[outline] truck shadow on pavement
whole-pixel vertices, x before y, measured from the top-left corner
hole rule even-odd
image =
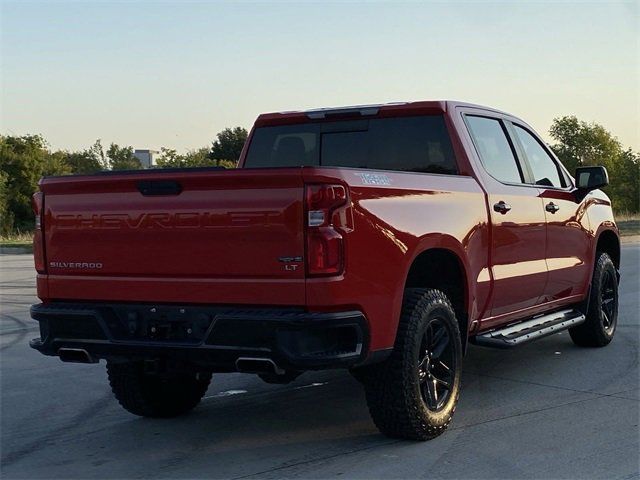
[[[166,421],[134,418],[123,412],[106,437],[117,441],[116,449],[125,452],[135,450],[141,455],[149,455],[167,468],[177,468],[181,463],[199,461],[212,465],[221,462],[236,473],[243,469],[248,453],[253,460],[264,458],[264,468],[275,464],[284,466],[395,443],[413,444],[389,439],[379,434],[369,417],[363,392],[359,384],[345,372],[319,372],[306,374],[294,383],[286,386],[271,387],[261,392],[222,396],[210,395],[191,415]],[[611,372],[611,357],[622,357],[613,353],[619,349],[628,350],[631,345],[621,334],[608,349],[591,350],[575,347],[566,334],[554,336],[514,351],[497,351],[471,347],[465,361],[465,372],[462,399],[451,428],[455,431],[502,419],[613,394],[635,387],[630,382],[638,368],[637,354],[616,361]],[[594,380],[593,370],[600,362],[598,356],[609,356],[607,381]],[[435,442],[445,442],[449,432]]]
[[[368,451],[387,452],[390,448],[398,453],[414,452],[433,462],[454,444],[465,443],[469,429],[481,428],[494,422],[618,394],[638,388],[638,341],[635,329],[621,329],[610,346],[602,349],[583,349],[574,346],[565,332],[512,351],[492,350],[471,346],[465,360],[461,400],[449,432],[427,444],[389,439],[379,434],[369,417],[364,394],[360,384],[345,371],[307,372],[290,385],[266,385],[252,375],[217,375],[202,403],[189,415],[167,420],[138,418],[122,410],[114,399],[100,396],[99,409],[93,404],[91,420],[60,419],[65,428],[55,428],[31,444],[5,446],[4,471],[12,476],[26,460],[30,463],[29,476],[68,476],[70,472],[79,477],[189,476],[228,477],[257,474],[275,474],[286,468],[288,474],[312,462],[320,462],[345,455],[365,455]],[[102,366],[86,366],[93,376],[99,370]],[[93,384],[102,384],[101,379],[94,377]]]

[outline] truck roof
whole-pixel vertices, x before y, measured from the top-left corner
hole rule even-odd
[[[482,109],[501,113],[505,113],[493,108],[466,102],[447,100],[425,100],[427,101],[399,102],[333,107],[304,110],[264,113],[258,116],[254,126],[263,126],[284,124],[301,123],[313,120],[334,119],[369,116],[384,117],[408,115],[443,113],[450,109],[460,106]]]

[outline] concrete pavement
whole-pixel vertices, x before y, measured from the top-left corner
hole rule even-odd
[[[38,335],[35,322],[29,319],[27,306],[37,301],[34,295],[32,261],[29,255],[0,255],[0,299],[1,473],[4,478],[496,478],[640,478],[639,404],[639,244],[623,245],[620,317],[615,340],[605,349],[576,348],[565,332],[507,352],[472,346],[465,360],[461,401],[449,431],[431,442],[419,443],[391,440],[379,434],[370,420],[360,385],[345,372],[306,373],[290,385],[266,385],[255,376],[235,374],[216,375],[204,402],[191,414],[177,419],[161,420],[140,419],[125,412],[111,396],[103,363],[96,365],[64,364],[56,359],[42,356],[28,347],[28,339]]]

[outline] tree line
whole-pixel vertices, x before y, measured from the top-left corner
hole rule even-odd
[[[640,209],[640,153],[636,152],[630,148],[624,148],[620,141],[600,124],[581,121],[574,116],[566,116],[554,119],[549,132],[555,143],[550,145],[557,157],[572,175],[577,166],[593,166],[600,165],[606,167],[609,174],[610,184],[604,190],[611,198],[614,211],[618,213],[638,213]]]
[[[140,161],[134,155],[134,149],[130,146],[120,146],[112,142],[106,149],[99,140],[89,147],[80,151],[51,150],[42,135],[30,135],[16,136],[0,135],[0,235],[7,235],[16,231],[27,231],[33,229],[33,216],[31,206],[31,197],[36,190],[39,179],[44,176],[82,174],[89,174],[106,170],[129,170],[142,168]],[[158,158],[156,168],[179,168],[217,166],[228,168],[235,168],[247,135],[247,130],[241,127],[225,129],[218,133],[210,148],[206,147],[180,154],[176,150],[163,147]]]
[[[37,189],[37,182],[44,175],[88,174],[104,170],[126,170],[142,168],[139,160],[135,157],[133,148],[112,143],[105,149],[99,139],[88,148],[81,151],[51,150],[43,137],[39,135],[10,136],[0,135],[0,234],[5,235],[17,230],[32,230],[33,220],[30,201],[32,195]],[[624,148],[620,141],[600,124],[581,121],[572,115],[554,119],[549,132],[553,142],[550,146],[571,174],[579,166],[603,165],[608,169],[611,184],[604,189],[612,200],[615,212],[636,213],[640,210],[640,154],[629,148]],[[163,147],[157,162],[157,168],[181,168],[211,166],[235,167],[247,136],[247,130],[241,127],[225,129],[218,133],[211,147],[205,147],[180,154],[174,149]]]

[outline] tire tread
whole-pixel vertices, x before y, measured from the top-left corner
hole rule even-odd
[[[435,306],[447,310],[455,321],[455,314],[450,301],[444,293],[435,289],[406,289],[405,295],[394,348],[389,358],[380,364],[372,366],[363,379],[369,409],[372,419],[380,431],[390,437],[417,440],[429,440],[442,434],[447,428],[451,421],[456,408],[460,390],[459,381],[453,392],[453,407],[447,412],[444,420],[433,424],[425,421],[420,411],[421,398],[414,388],[415,377],[413,370],[406,364],[411,355],[412,343],[418,333],[423,312]],[[459,342],[460,337],[457,320],[452,323]]]
[[[599,281],[605,269],[612,269],[614,275],[616,274],[614,265],[609,255],[605,252],[598,252],[595,265],[589,297],[589,304],[585,322],[575,327],[569,329],[569,334],[574,344],[584,347],[602,347],[607,345],[611,342],[613,335],[609,336],[607,335],[601,325],[599,300],[600,292],[600,288]]]
[[[157,418],[165,418],[178,416],[192,410],[200,401],[206,392],[210,383],[211,373],[190,376],[182,375],[163,380],[149,376],[144,373],[140,362],[115,363],[107,361],[107,370],[109,382],[113,393],[122,407],[131,413],[139,416]]]

